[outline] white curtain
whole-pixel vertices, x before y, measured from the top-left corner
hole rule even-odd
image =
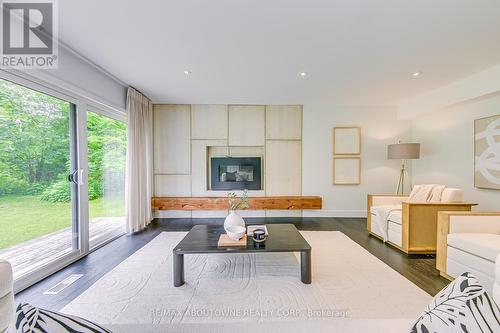
[[[133,233],[144,229],[152,220],[151,200],[152,194],[152,166],[153,152],[152,148],[153,122],[153,113],[151,101],[145,96],[129,86],[127,94],[127,115],[128,119],[127,134],[127,154],[126,177],[126,224],[128,233]]]

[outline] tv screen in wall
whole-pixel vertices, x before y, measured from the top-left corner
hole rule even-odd
[[[261,157],[211,157],[211,190],[241,190],[245,189],[252,190],[261,190]]]

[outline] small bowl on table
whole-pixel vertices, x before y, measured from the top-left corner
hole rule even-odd
[[[242,226],[232,226],[228,228],[227,227],[226,232],[227,234],[230,239],[237,241],[241,239],[246,233],[246,228]]]

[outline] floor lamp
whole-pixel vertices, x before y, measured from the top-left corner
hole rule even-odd
[[[397,159],[401,160],[401,165],[399,181],[398,182],[396,194],[399,195],[404,195],[405,178],[409,184],[410,191],[412,188],[412,183],[406,168],[406,160],[411,159],[420,159],[420,143],[399,143],[395,144],[388,145],[388,159]]]

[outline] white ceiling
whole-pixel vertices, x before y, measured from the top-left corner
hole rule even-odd
[[[74,1],[59,1],[60,21],[60,40],[122,80],[144,92],[155,102],[174,103],[304,103],[321,100],[349,105],[390,104],[435,88],[500,63],[500,1],[496,0],[276,0],[120,0],[110,1],[96,0]],[[410,74],[421,70],[424,74],[416,79]],[[303,79],[297,74],[305,70],[310,74]],[[189,77],[184,74],[183,70],[193,71]]]

